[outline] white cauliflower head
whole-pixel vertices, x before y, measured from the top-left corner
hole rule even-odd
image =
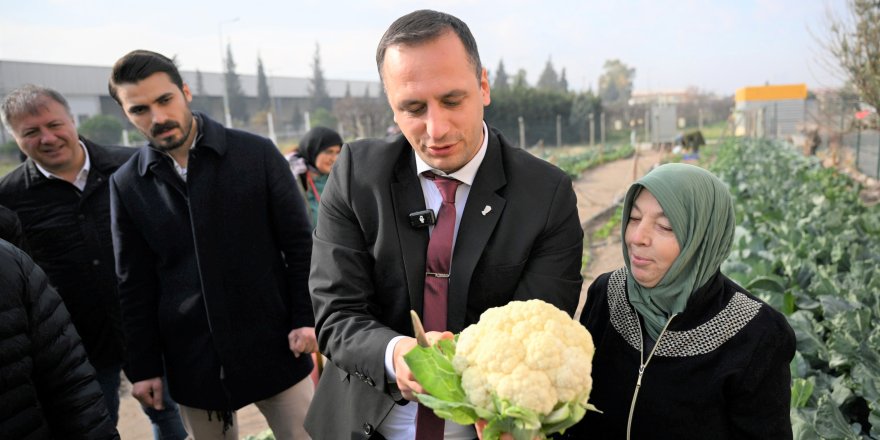
[[[478,323],[468,327],[459,334],[453,365],[462,378],[462,386],[473,405],[492,410],[492,393],[512,404],[546,415],[552,411],[558,402],[578,402],[586,406],[592,385],[591,368],[594,347],[591,336],[585,328],[564,312],[541,300],[512,301],[505,306],[489,309],[482,314]]]

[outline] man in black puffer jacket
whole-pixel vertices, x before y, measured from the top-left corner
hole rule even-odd
[[[49,285],[45,274],[26,254],[5,241],[0,240],[0,337],[0,439],[119,439],[118,435],[104,403],[102,391],[95,379],[95,371],[88,361],[85,351],[61,299]]]

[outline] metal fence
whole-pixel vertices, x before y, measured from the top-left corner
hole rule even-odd
[[[866,119],[855,118],[858,111],[864,107],[854,96],[832,92],[827,92],[803,101],[775,103],[758,108],[741,109],[736,112],[735,117],[737,134],[757,138],[771,138],[789,141],[808,154],[814,154],[830,158],[838,164],[849,167],[865,175],[876,179],[880,178],[880,132],[876,129],[878,125],[876,112]]]
[[[856,168],[864,175],[875,178],[880,178],[880,131],[876,130],[864,130],[858,129],[854,132],[850,132],[843,135],[841,145],[847,153],[852,155],[853,165]]]

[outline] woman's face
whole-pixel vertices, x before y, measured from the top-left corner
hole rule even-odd
[[[341,150],[341,146],[338,145],[329,147],[320,152],[315,159],[316,169],[322,174],[329,174],[336,159]]]
[[[651,288],[658,284],[672,265],[680,253],[680,247],[669,220],[665,215],[661,206],[654,196],[646,189],[642,189],[633,204],[625,233],[625,242],[629,256],[631,272],[636,281],[644,287]]]

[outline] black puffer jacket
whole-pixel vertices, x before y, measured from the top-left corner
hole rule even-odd
[[[48,284],[45,274],[25,253],[0,239],[0,439],[119,439],[118,434],[109,417],[93,368],[89,363],[79,337],[70,321],[70,317],[59,296]]]

